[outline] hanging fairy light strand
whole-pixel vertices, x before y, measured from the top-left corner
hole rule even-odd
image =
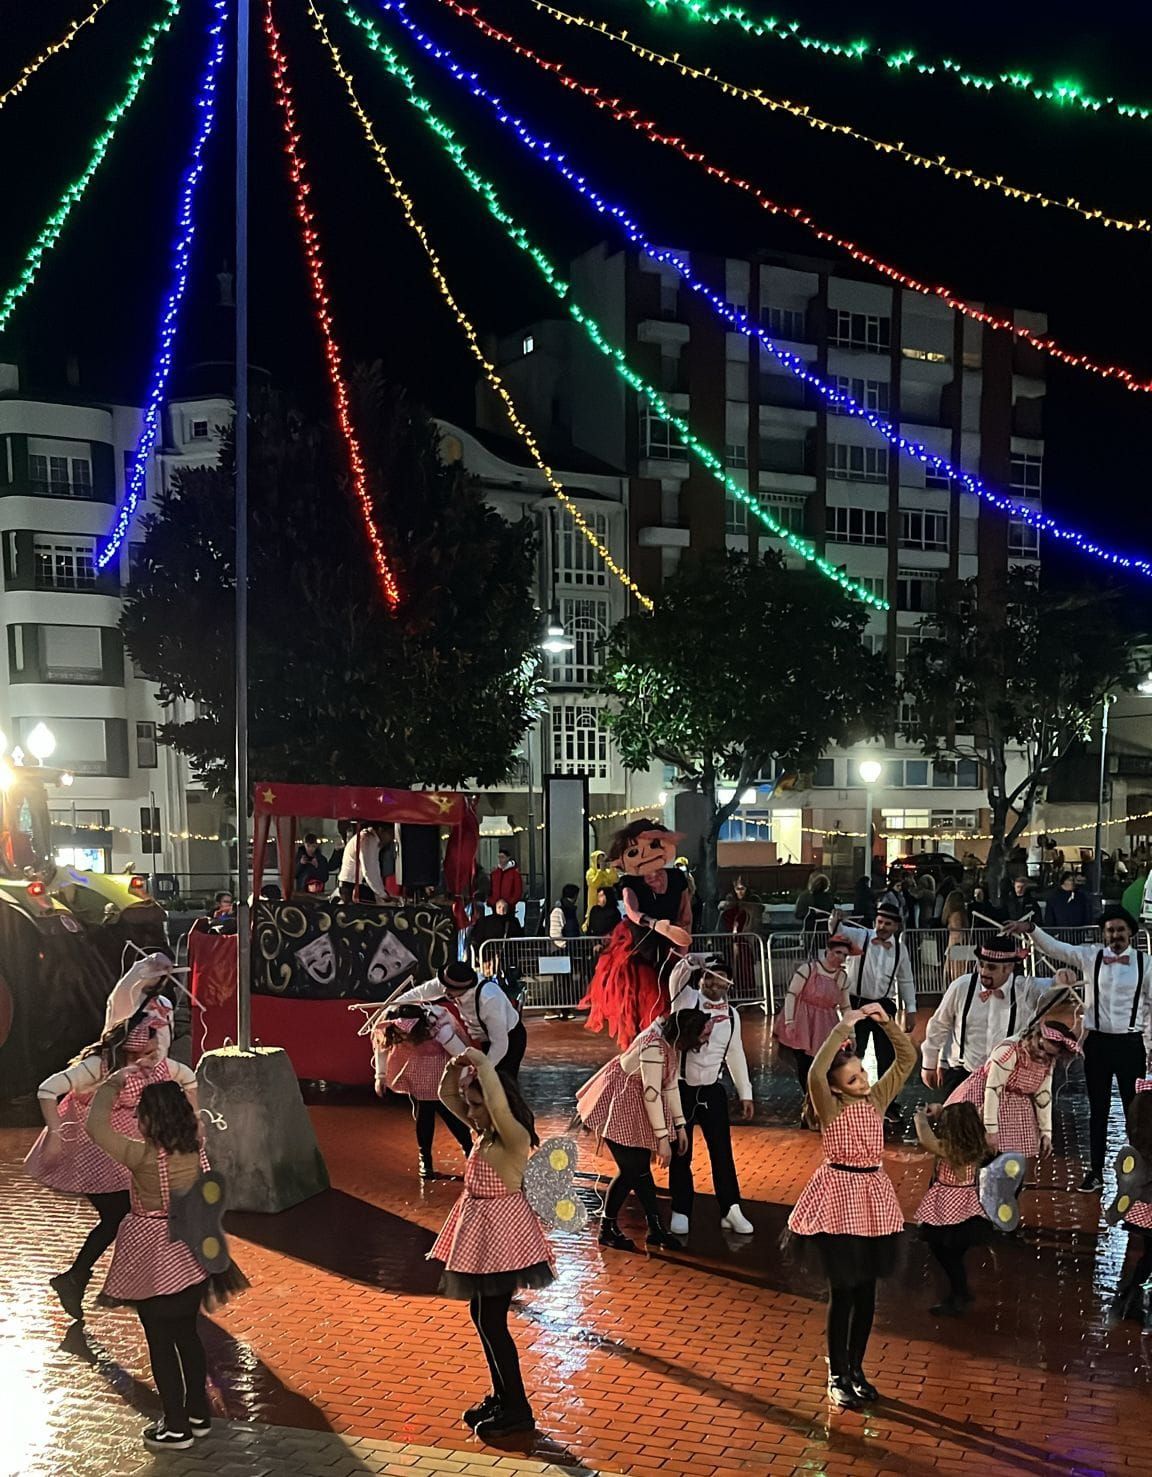
[[[106,116],[107,127],[96,138],[89,160],[83,171],[64,191],[57,206],[44,223],[26,254],[18,278],[0,298],[0,332],[5,328],[19,302],[32,286],[46,255],[55,245],[73,208],[82,197],[105,157],[121,121],[136,99],[153,60],[159,37],[172,27],[181,0],[167,0],[165,14],[150,26],[133,60],[126,89],[118,102]]]
[[[594,209],[613,220],[647,256],[672,268],[692,290],[705,299],[714,313],[742,335],[755,340],[789,372],[818,391],[839,412],[864,421],[901,454],[958,483],[965,490],[1003,512],[1076,547],[1080,551],[1114,565],[1152,576],[1152,562],[1105,549],[1077,531],[1065,528],[1050,517],[988,487],[981,478],[914,439],[902,435],[891,423],[812,371],[806,360],[777,345],[762,327],[697,278],[686,258],[651,241],[624,207],[609,202],[547,141],[534,136],[505,103],[483,86],[476,71],[465,72],[445,49],[440,47],[405,15],[403,0],[380,0],[381,8],[398,16],[425,53],[449,69],[454,78],[493,109],[501,125],[512,130],[520,142],[535,156],[553,167]],[[409,88],[410,95],[429,121],[434,117],[405,78],[407,70],[384,59],[391,72]],[[371,37],[376,29],[360,19],[348,0],[343,0],[349,15]],[[670,415],[663,416],[681,431],[686,423]],[[569,303],[573,316],[581,317],[578,307]],[[437,122],[432,125],[440,134],[444,127]],[[494,194],[485,182],[485,192]]]
[[[62,36],[44,48],[32,61],[25,65],[14,82],[0,94],[0,109],[23,91],[34,75],[52,58],[67,51],[83,28],[93,23],[110,0],[96,0],[96,4],[82,18],[72,21]]]
[[[1129,369],[1065,349],[1051,337],[965,301],[946,285],[927,283],[871,254],[857,243],[823,227],[800,207],[777,203],[752,181],[726,170],[678,134],[667,134],[619,96],[606,97],[598,86],[575,79],[559,62],[548,60],[512,36],[485,21],[457,0],[440,0],[456,16],[470,21],[487,37],[509,47],[517,55],[552,75],[564,87],[586,98],[615,121],[626,124],[650,142],[672,149],[718,182],[745,193],[770,215],[783,217],[809,231],[815,239],[838,248],[852,259],[908,290],[943,302],[947,307],[988,328],[1007,333],[1066,366],[1112,380],[1133,392],[1152,393],[1152,378],[1142,378]],[[392,10],[412,29],[403,0],[381,5],[381,9]]]
[[[374,23],[345,5],[348,18],[363,31],[372,50],[380,56],[388,73],[404,87],[412,103],[454,164],[514,244],[530,258],[597,350],[610,360],[615,371],[650,404],[657,416],[676,430],[685,449],[705,466],[733,497],[750,509],[769,531],[853,597],[874,608],[887,611],[889,603],[822,555],[810,541],[784,527],[754,496],[729,475],[722,459],[694,434],[686,421],[675,413],[662,394],[631,367],[623,351],[613,344],[595,319],[571,299],[569,284],[562,280],[555,265],[503,205],[494,184],[466,162],[464,147],[456,141],[453,129],[434,112],[429,101],[418,93],[412,76],[380,34]]]
[[[991,93],[999,88],[1068,110],[1096,113],[1110,112],[1124,119],[1146,121],[1152,117],[1152,106],[1121,101],[1113,96],[1095,97],[1073,78],[1041,83],[1034,72],[1017,67],[988,75],[973,71],[954,59],[926,60],[913,47],[884,48],[866,39],[836,42],[807,33],[800,23],[749,12],[739,5],[712,6],[705,0],[644,0],[648,8],[660,15],[707,23],[716,27],[737,28],[750,38],[792,42],[801,49],[852,63],[881,62],[890,73],[914,72],[921,76],[951,79],[979,94]]]
[[[301,148],[291,83],[271,0],[266,0],[264,27],[275,95],[280,113],[284,143],[294,194],[294,208],[298,221],[315,308],[315,315],[324,343],[325,358],[337,416],[346,449],[352,482],[375,568],[378,585],[388,607],[395,609],[399,602],[399,588],[384,549],[382,537],[374,517],[363,455],[352,421],[348,390],[342,366],[342,355],[335,338],[322,254],[314,215],[307,199],[311,189]]]
[[[355,83],[329,33],[325,19],[312,0],[307,1],[313,25],[327,50],[334,69],[344,85],[352,108],[371,148],[377,164],[384,174],[408,226],[416,237],[426,257],[436,286],[464,335],[470,351],[480,365],[488,382],[503,404],[510,423],[568,515],[616,579],[635,596],[644,609],[651,610],[654,603],[640,588],[597,536],[546,461],[532,432],[519,413],[512,397],[495,367],[483,353],[477,331],[456,300],[424,226],[415,215],[413,204],[401,178],[393,170],[384,147],[377,138],[374,127],[355,90]]]
[[[529,0],[536,10],[558,22],[585,30],[626,48],[637,58],[661,67],[673,67],[682,77],[709,82],[726,95],[791,117],[820,132],[861,143],[880,153],[914,167],[939,172],[951,180],[987,192],[995,192],[1008,199],[1067,212],[1092,223],[1125,232],[1152,233],[1152,222],[1144,218],[1133,220],[1117,217],[1070,196],[1061,199],[1006,182],[1002,175],[986,176],[975,170],[950,163],[945,155],[928,156],[909,149],[903,141],[880,140],[847,124],[834,122],[815,115],[808,106],[770,95],[759,88],[746,88],[721,76],[710,67],[697,67],[685,61],[678,52],[669,55],[632,40],[627,31],[616,31],[605,22],[573,14],[541,0]]]
[[[122,547],[144,491],[149,463],[160,433],[163,401],[172,367],[174,342],[189,274],[189,263],[196,227],[194,208],[197,189],[205,167],[205,153],[214,125],[216,113],[216,88],[225,53],[224,32],[228,15],[228,0],[213,0],[213,18],[209,26],[209,55],[194,104],[200,121],[180,194],[171,286],[162,313],[151,388],[147,400],[142,425],[125,479],[125,498],[117,512],[106,543],[96,556],[96,566],[103,571]]]

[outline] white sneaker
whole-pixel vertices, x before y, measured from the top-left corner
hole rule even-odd
[[[688,1234],[690,1229],[690,1225],[688,1216],[682,1214],[672,1213],[670,1220],[669,1230],[673,1235],[684,1236]]]
[[[740,1235],[751,1235],[754,1231],[754,1227],[743,1214],[739,1205],[735,1203],[721,1221],[722,1227]]]

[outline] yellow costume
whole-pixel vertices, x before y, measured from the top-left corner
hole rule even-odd
[[[586,914],[582,929],[584,933],[588,932],[589,917],[596,900],[596,895],[599,889],[614,886],[619,882],[619,873],[615,867],[606,865],[606,852],[597,849],[591,855],[591,864],[586,873],[587,895]]]

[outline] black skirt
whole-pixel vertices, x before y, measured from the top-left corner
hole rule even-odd
[[[957,1223],[942,1225],[923,1223],[919,1228],[920,1238],[934,1250],[938,1249],[946,1255],[961,1254],[976,1246],[989,1244],[997,1233],[991,1221],[986,1216],[974,1216]]]
[[[213,1312],[227,1305],[231,1300],[250,1287],[250,1282],[234,1262],[225,1271],[207,1275],[202,1283],[197,1284],[201,1290],[199,1302],[201,1309],[207,1313]],[[151,1302],[155,1299],[138,1299],[116,1298],[102,1291],[96,1297],[96,1305],[103,1308],[128,1307],[137,1308],[141,1301]],[[180,1296],[179,1292],[168,1296]]]
[[[818,1272],[833,1287],[852,1286],[890,1276],[898,1269],[903,1242],[902,1233],[872,1236],[820,1233],[803,1236],[786,1229],[781,1238],[781,1249],[806,1270]]]
[[[445,1269],[439,1287],[440,1294],[450,1298],[469,1301],[475,1296],[507,1296],[520,1290],[544,1288],[555,1280],[555,1275],[548,1261],[541,1261],[526,1268],[493,1273],[471,1274]]]

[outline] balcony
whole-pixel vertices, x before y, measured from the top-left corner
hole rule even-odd
[[[688,324],[679,321],[675,316],[675,310],[671,310],[666,317],[662,312],[659,317],[646,316],[637,324],[637,340],[642,343],[680,347],[688,343],[690,338],[690,329]]]

